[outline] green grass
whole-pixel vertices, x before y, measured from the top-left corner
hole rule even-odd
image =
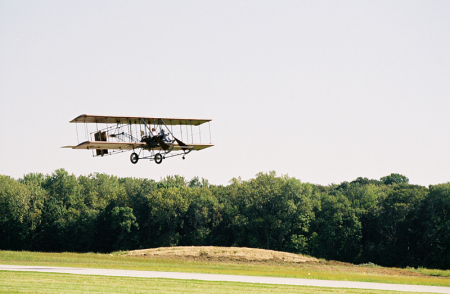
[[[48,253],[26,252],[0,251],[0,264],[30,265],[70,267],[98,268],[144,270],[176,272],[187,272],[260,276],[304,278],[369,282],[442,286],[450,287],[450,278],[445,277],[450,271],[426,270],[422,268],[422,273],[429,276],[415,276],[397,275],[390,273],[379,272],[373,272],[373,268],[358,267],[356,271],[354,266],[344,265],[332,265],[302,264],[298,265],[267,263],[248,263],[238,262],[232,263],[190,260],[160,259],[133,257],[126,257],[120,252],[109,254],[102,254],[88,253],[84,254],[72,253]]]
[[[361,293],[365,294],[374,293],[406,293],[408,292],[401,292],[337,288],[326,288],[299,286],[256,284],[232,282],[218,282],[187,280],[144,278],[114,277],[60,274],[50,273],[14,272],[0,271],[0,293],[102,293],[194,293],[198,294],[223,293],[323,293]]]
[[[416,269],[412,268],[408,268],[409,271],[421,273],[426,275],[433,276],[445,277],[450,278],[450,270],[442,270],[432,269],[422,268],[420,267]]]

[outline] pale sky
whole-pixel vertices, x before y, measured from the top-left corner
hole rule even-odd
[[[2,132],[0,148],[0,174],[19,178],[30,172],[49,174],[60,167],[78,176],[96,172],[119,176],[156,179],[177,174],[190,179],[195,176],[206,178],[213,184],[227,184],[233,176],[248,180],[260,172],[276,171],[278,175],[287,174],[304,182],[326,185],[363,177],[378,179],[391,173],[399,173],[408,177],[413,184],[427,185],[450,182],[450,1],[73,1],[0,1],[0,118]],[[206,118],[211,118],[212,148],[189,154],[184,162],[180,157],[165,160],[161,165],[141,160],[135,166],[129,162],[130,153],[98,158],[89,151],[64,149],[59,147],[77,144],[75,125],[68,122],[80,114]]]

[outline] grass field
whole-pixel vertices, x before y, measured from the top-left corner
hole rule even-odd
[[[55,293],[194,293],[198,294],[223,293],[317,293],[361,293],[365,294],[392,293],[408,293],[404,292],[352,289],[329,288],[277,285],[257,284],[230,282],[217,282],[186,280],[142,278],[116,277],[96,276],[75,275],[48,273],[20,272],[14,272],[0,271],[0,293],[46,293],[50,294]]]
[[[190,272],[203,273],[228,274],[255,276],[285,277],[336,280],[389,283],[442,286],[450,287],[449,271],[445,271],[421,269],[399,269],[385,268],[372,265],[360,266],[336,262],[290,263],[275,261],[258,262],[226,261],[212,261],[205,258],[201,259],[183,258],[148,258],[127,256],[124,252],[118,252],[111,254],[102,254],[88,253],[84,254],[72,253],[48,253],[0,251],[0,264],[30,265],[51,266],[95,268],[126,269],[141,270]]]

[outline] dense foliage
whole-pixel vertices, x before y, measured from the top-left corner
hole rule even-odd
[[[50,175],[29,174],[18,180],[0,174],[0,249],[11,250],[98,252],[167,246],[202,245],[256,247],[307,254],[322,258],[359,263],[371,262],[387,266],[419,266],[448,269],[450,264],[450,183],[426,187],[408,184],[408,178],[397,173],[376,180],[361,178],[336,185],[324,186],[309,184],[287,176],[276,176],[275,172],[261,173],[249,181],[233,178],[227,186],[210,185],[207,180],[195,178],[189,181],[179,176],[168,176],[158,182],[146,179],[120,178],[103,174],[76,177],[61,168]]]

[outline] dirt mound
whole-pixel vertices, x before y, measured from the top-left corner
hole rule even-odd
[[[236,247],[225,247],[203,246],[181,246],[179,247],[163,247],[152,249],[144,249],[131,251],[126,255],[130,256],[154,258],[173,258],[204,259],[209,259],[221,261],[233,260],[234,261],[259,261],[257,262],[274,261],[295,263],[316,262],[320,262],[316,258],[303,256],[296,254],[270,250]]]

